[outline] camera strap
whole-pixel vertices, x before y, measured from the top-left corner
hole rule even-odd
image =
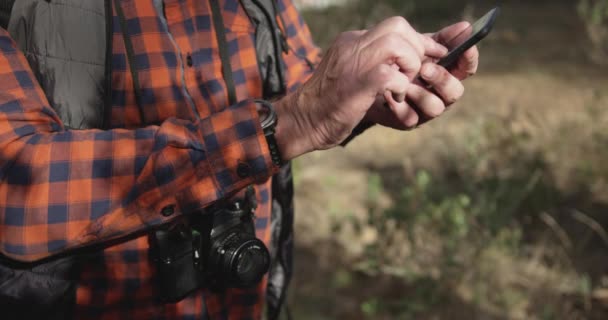
[[[12,8],[16,0],[0,0],[0,27],[6,29],[8,28],[9,21],[10,19]]]

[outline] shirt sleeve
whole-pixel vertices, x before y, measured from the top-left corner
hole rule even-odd
[[[220,199],[232,194],[252,183],[268,179],[275,171],[253,101],[244,101],[210,117],[194,122],[172,118],[159,125],[133,130],[120,129],[108,130],[67,130],[51,107],[24,57],[6,31],[0,28],[0,253],[19,261],[33,261],[59,253],[106,241],[118,239],[166,222],[188,212],[205,207]]]
[[[315,45],[308,26],[291,0],[277,0],[280,22],[289,48],[288,52],[283,54],[283,58],[285,62],[287,71],[287,85],[288,91],[293,91],[300,85],[308,80],[308,78],[313,74],[314,68],[321,60],[321,50]]]

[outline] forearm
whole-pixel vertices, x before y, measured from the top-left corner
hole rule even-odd
[[[164,223],[183,214],[199,209],[227,196],[252,183],[269,178],[274,170],[254,103],[245,101],[199,121],[194,122],[172,118],[159,125],[133,130],[66,130],[46,99],[25,59],[8,36],[0,34],[0,252],[14,259],[32,261],[62,252],[127,236],[135,232]],[[236,170],[240,167],[248,170]]]
[[[5,160],[0,163],[0,210],[3,214],[0,225],[0,250],[8,256],[22,260],[33,260],[64,251],[122,237],[166,222],[178,216],[206,206],[256,181],[268,178],[273,173],[270,159],[263,151],[264,136],[254,125],[250,112],[256,112],[251,103],[245,103],[225,113],[193,123],[171,118],[160,126],[133,130],[97,130],[42,132],[33,132],[0,146],[0,157]],[[228,118],[244,119],[237,125],[217,131],[218,124],[225,123]],[[238,165],[246,165],[250,170],[250,176],[238,176],[237,171]],[[6,136],[6,126],[0,125],[2,136]]]

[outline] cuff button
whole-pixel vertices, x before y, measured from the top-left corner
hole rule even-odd
[[[241,178],[246,178],[252,175],[252,170],[251,166],[246,163],[242,162],[240,162],[237,167],[236,174]]]
[[[175,205],[171,204],[173,205],[168,205],[162,208],[161,211],[161,215],[165,217],[168,217],[174,214],[175,210]]]

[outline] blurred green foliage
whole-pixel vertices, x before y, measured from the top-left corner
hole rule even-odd
[[[509,311],[533,298],[522,288],[501,285],[499,291],[494,277],[499,276],[486,255],[495,252],[500,257],[524,258],[526,254],[526,242],[535,237],[536,230],[543,229],[542,215],[557,216],[563,205],[571,195],[564,194],[556,188],[556,183],[542,153],[529,149],[530,136],[523,132],[514,132],[506,122],[498,120],[485,122],[469,129],[469,147],[461,154],[446,154],[442,161],[444,170],[439,173],[419,168],[410,180],[393,185],[394,172],[374,172],[368,177],[367,196],[368,216],[364,221],[337,221],[343,228],[345,223],[352,223],[362,239],[371,230],[376,236],[350,270],[341,270],[336,280],[342,289],[357,285],[352,272],[379,279],[389,277],[392,282],[404,282],[411,289],[405,297],[398,296],[371,297],[360,304],[361,312],[370,319],[385,317],[389,314],[391,319],[417,319],[448,301],[455,290],[465,282],[471,287],[473,304],[481,308],[490,305]],[[539,318],[550,319],[562,312],[559,305],[544,305],[539,314]],[[589,295],[593,287],[588,276],[582,275],[579,283],[581,296]],[[382,194],[391,194],[392,202],[390,206],[382,206]],[[437,246],[439,250],[427,262],[428,250]]]
[[[471,262],[479,259],[479,255],[490,247],[515,255],[520,253],[523,231],[520,223],[524,215],[554,210],[557,203],[557,194],[551,176],[546,174],[545,165],[541,155],[525,152],[526,137],[521,134],[507,134],[509,129],[496,123],[488,123],[479,128],[471,128],[470,149],[464,158],[447,156],[444,160],[445,172],[439,176],[433,176],[431,172],[421,169],[394,194],[394,202],[389,208],[382,208],[378,200],[383,192],[391,192],[396,186],[385,185],[381,174],[371,174],[368,181],[368,220],[357,226],[355,230],[374,230],[378,239],[367,246],[366,253],[357,265],[357,271],[374,276],[389,275],[416,282],[417,291],[400,304],[397,312],[415,314],[436,306],[445,288],[460,281],[462,276],[466,275]],[[403,262],[415,260],[428,249],[424,242],[433,238],[439,239],[441,250],[433,264],[439,268],[436,281],[444,286],[433,285],[433,281],[421,284],[429,275],[424,272],[407,270],[412,264]],[[475,172],[488,161],[511,162],[513,166],[507,175],[496,170],[480,175]],[[375,300],[363,303],[362,309],[366,314],[380,311],[383,305]],[[518,291],[508,292],[502,294],[503,303],[520,299]],[[395,246],[404,246],[412,248],[406,255],[400,255],[389,249]],[[476,141],[479,137],[496,142],[501,146]],[[505,159],[505,150],[509,150],[512,159]],[[487,296],[480,291],[480,297]]]
[[[606,311],[594,315],[591,302],[597,289],[608,288],[608,278],[605,274],[606,250],[598,231],[573,219],[573,211],[582,212],[601,229],[608,225],[606,197],[599,199],[597,195],[608,189],[608,114],[604,89],[597,89],[590,99],[582,84],[605,81],[605,77],[581,79],[568,75],[561,79],[553,72],[569,65],[588,76],[597,66],[584,65],[584,44],[571,54],[563,50],[564,39],[573,39],[587,27],[591,38],[606,30],[608,0],[542,1],[544,5],[535,7],[529,2],[512,0],[502,13],[502,24],[485,43],[483,61],[492,60],[492,53],[504,60],[505,69],[491,69],[487,63],[475,90],[487,90],[492,93],[480,100],[470,99],[466,125],[460,126],[456,116],[442,126],[459,126],[448,136],[432,136],[444,140],[437,149],[419,147],[412,158],[434,159],[428,162],[363,161],[350,158],[344,162],[362,172],[361,193],[345,189],[341,174],[353,171],[333,171],[331,176],[319,179],[328,189],[335,185],[339,192],[363,195],[361,214],[339,202],[327,202],[321,214],[331,216],[332,226],[327,242],[313,244],[311,251],[312,269],[303,282],[319,281],[320,287],[299,295],[295,305],[307,310],[297,318],[339,319],[606,319]],[[468,7],[481,2],[460,0],[396,1],[348,1],[346,6],[304,12],[318,43],[325,48],[340,31],[365,28],[387,16],[404,15],[416,26],[429,30],[467,16]],[[537,100],[518,92],[497,90],[516,81],[528,83],[532,87],[548,86],[537,92],[554,95],[545,105],[534,104]],[[354,256],[342,256],[342,244],[334,242],[344,231],[349,242],[361,244],[365,248]],[[578,109],[554,108],[552,101],[585,101]],[[562,98],[559,85],[563,82],[576,84],[580,90]],[[589,23],[583,27],[578,19],[569,19],[577,5],[579,14]],[[397,152],[393,143],[384,149],[374,148],[374,152]],[[493,99],[504,101],[502,113],[490,111],[498,108]],[[468,12],[475,17],[486,8],[477,7]],[[385,137],[378,132],[374,146],[381,145]],[[326,165],[329,159],[319,156],[318,166]],[[416,136],[415,132],[404,134],[403,140]],[[530,64],[518,64],[523,57],[529,59]],[[481,108],[485,111],[476,115],[475,108]],[[560,56],[563,60],[551,65]],[[310,308],[305,305],[310,297]]]
[[[597,25],[601,25],[608,21],[608,0],[580,0],[578,7],[579,13],[591,24]]]
[[[602,107],[603,95],[598,95],[582,113],[589,129],[594,132],[591,140],[581,139],[580,151],[568,151],[579,155],[562,161],[574,164],[571,188],[560,188],[556,178],[560,173],[551,165],[551,151],[557,144],[574,145],[577,134],[567,137],[559,135],[539,145],[532,126],[526,129],[513,125],[513,115],[490,117],[474,122],[462,132],[464,145],[438,155],[441,169],[418,167],[408,176],[400,167],[379,167],[369,171],[364,202],[368,213],[361,220],[349,214],[349,219],[336,219],[332,231],[336,234],[350,225],[355,232],[353,239],[364,239],[373,234],[373,240],[366,243],[363,253],[333,273],[331,287],[338,292],[363,292],[359,305],[360,313],[368,319],[420,319],[445,307],[446,303],[457,303],[454,292],[468,289],[469,303],[477,310],[491,309],[507,313],[505,319],[520,319],[522,310],[533,319],[575,319],[570,306],[559,302],[565,292],[570,292],[583,301],[590,301],[598,281],[583,269],[573,274],[573,252],[584,249],[590,229],[578,229],[569,217],[571,207],[591,214],[592,219],[599,219],[603,209],[595,209],[590,190],[592,183],[608,177],[608,166],[603,161],[608,155],[608,133],[591,119],[603,119],[607,113]],[[555,131],[563,134],[580,130],[580,123],[565,122]],[[367,291],[368,281],[382,288]],[[601,250],[601,243],[591,243],[592,250]],[[453,319],[469,319],[465,314]],[[541,302],[536,306],[531,306],[538,298]],[[541,251],[532,255],[531,250]]]
[[[578,12],[579,14],[585,22],[586,29],[592,44],[591,58],[597,63],[608,64],[608,0],[579,0],[578,7]]]

